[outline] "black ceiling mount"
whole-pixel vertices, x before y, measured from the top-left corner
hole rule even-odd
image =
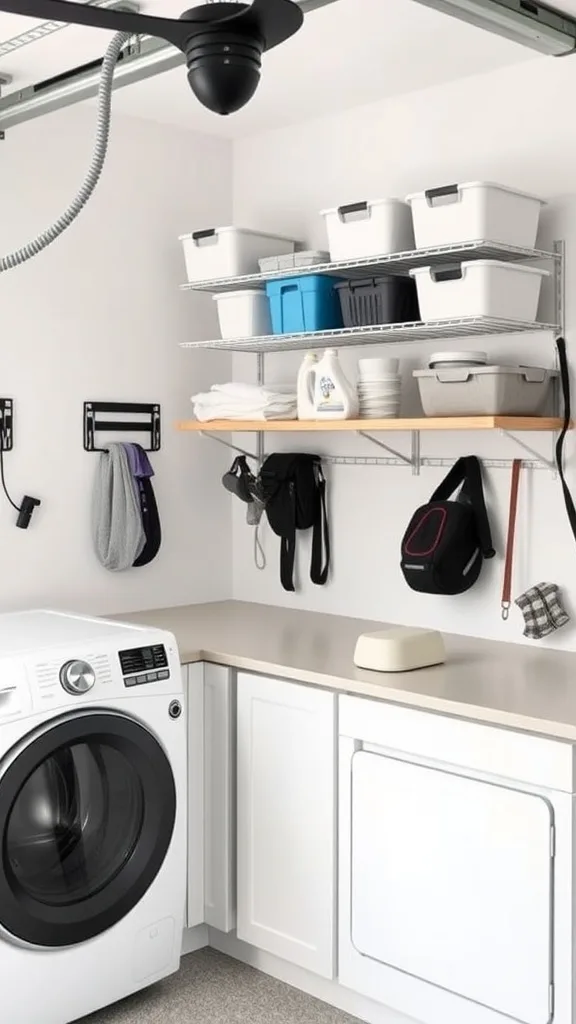
[[[245,105],[254,94],[260,78],[261,54],[285,41],[297,32],[303,22],[303,12],[292,0],[254,0],[253,4],[228,2],[205,4],[184,12],[179,19],[167,19],[126,11],[105,9],[63,0],[0,0],[0,11],[46,20],[162,38],[186,54],[189,81],[193,91],[203,105],[220,114],[233,113]]]

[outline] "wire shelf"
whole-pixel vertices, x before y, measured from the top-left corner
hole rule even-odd
[[[262,353],[320,349],[327,347],[344,347],[374,344],[423,342],[481,336],[526,334],[546,331],[558,333],[559,325],[488,317],[471,317],[423,323],[419,322],[348,328],[318,332],[311,332],[233,339],[217,339],[209,341],[195,341],[180,343],[183,349],[217,349],[237,352]]]
[[[495,259],[513,262],[530,262],[562,259],[561,255],[556,252],[515,247],[485,240],[468,242],[366,258],[334,262],[287,270],[208,280],[180,285],[181,289],[205,292],[223,292],[264,285],[268,281],[314,274],[335,275],[349,280],[360,279],[376,275],[407,276],[411,269],[428,265],[447,266],[463,260]]]

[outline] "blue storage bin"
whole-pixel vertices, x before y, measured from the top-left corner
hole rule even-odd
[[[266,291],[269,299],[273,334],[280,334],[310,332],[335,329],[343,326],[341,305],[335,286],[342,278],[312,274],[267,282]]]

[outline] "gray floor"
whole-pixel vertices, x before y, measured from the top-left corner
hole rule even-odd
[[[335,1009],[212,949],[203,949],[184,958],[178,974],[105,1010],[81,1019],[81,1024],[194,1024],[358,1024],[357,1019]]]

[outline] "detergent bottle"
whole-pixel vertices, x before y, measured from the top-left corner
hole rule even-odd
[[[337,351],[333,349],[327,349],[315,368],[314,404],[315,408],[314,419],[319,420],[337,420],[352,419],[358,416],[358,401],[356,389],[347,379],[340,364]]]
[[[316,370],[318,363],[318,358],[316,352],[308,352],[304,358],[299,371],[297,381],[297,405],[298,419],[303,420],[310,420],[315,419],[315,404],[314,399],[315,377]]]

